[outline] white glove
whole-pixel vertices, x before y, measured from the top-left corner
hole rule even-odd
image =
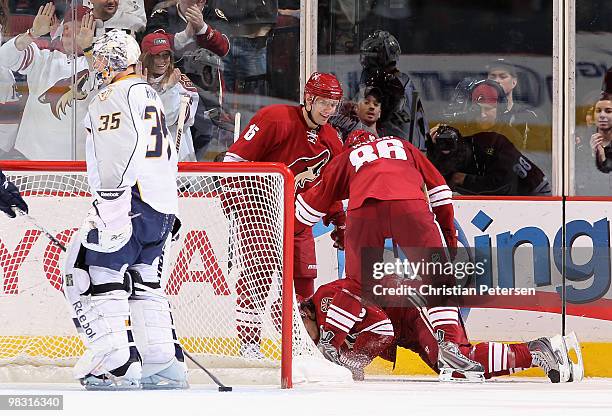
[[[132,233],[131,212],[131,190],[128,186],[123,188],[109,189],[103,189],[94,191],[94,200],[85,220],[83,225],[80,230],[82,244],[87,248],[99,252],[108,253],[117,251],[125,245],[131,237]]]

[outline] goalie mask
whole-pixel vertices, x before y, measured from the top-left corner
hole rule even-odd
[[[396,65],[401,53],[401,49],[399,43],[395,37],[386,31],[380,30],[376,30],[367,37],[362,43],[360,47],[360,59],[362,67],[371,68],[378,68],[383,69],[391,65]]]
[[[140,49],[138,44],[135,39],[124,31],[119,29],[114,29],[106,33],[96,40],[93,47],[93,56],[96,81],[98,88],[110,84],[117,74],[128,69],[129,66],[137,63],[140,55]]]

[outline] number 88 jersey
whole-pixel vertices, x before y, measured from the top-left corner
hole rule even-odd
[[[174,141],[166,125],[164,110],[161,99],[152,87],[136,75],[129,75],[118,79],[99,91],[90,103],[84,121],[84,125],[88,133],[86,141],[86,156],[89,185],[92,190],[118,188],[128,186],[133,187],[134,194],[157,211],[166,214],[177,214],[178,208],[176,181],[177,169],[177,158]]]

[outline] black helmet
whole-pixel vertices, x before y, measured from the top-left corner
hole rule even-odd
[[[360,49],[360,53],[361,65],[364,67],[371,67],[384,68],[393,63],[397,63],[398,60],[401,53],[400,45],[396,38],[387,31],[380,30],[376,30],[367,37],[362,43]]]

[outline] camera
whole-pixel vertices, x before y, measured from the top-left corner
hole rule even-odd
[[[443,152],[452,153],[456,151],[459,146],[459,142],[462,138],[461,133],[457,129],[447,125],[442,125],[437,129],[436,140],[436,146],[439,151]]]

